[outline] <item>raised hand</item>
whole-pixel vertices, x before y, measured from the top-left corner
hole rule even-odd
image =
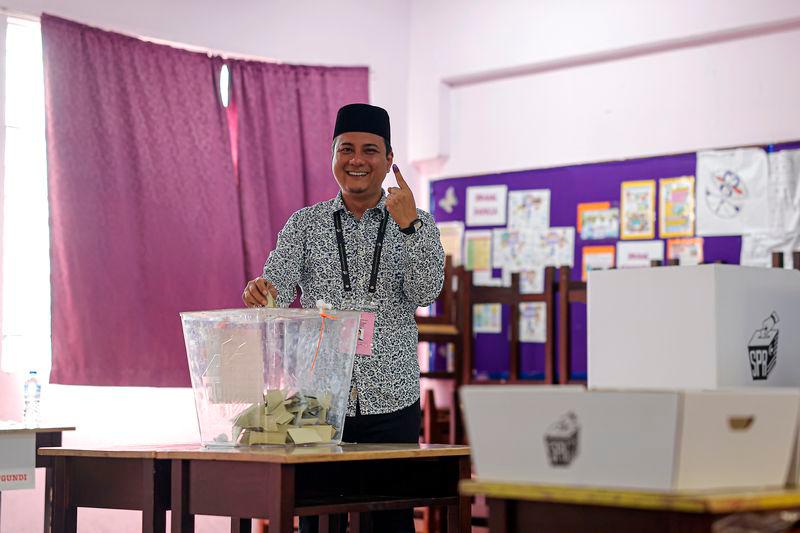
[[[389,187],[386,207],[389,213],[401,229],[409,227],[414,220],[418,218],[417,214],[415,201],[411,190],[402,176],[397,165],[391,165],[397,181],[398,187]]]

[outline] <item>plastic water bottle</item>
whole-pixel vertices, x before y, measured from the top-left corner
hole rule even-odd
[[[41,385],[39,382],[37,371],[31,370],[24,385],[24,411],[23,420],[26,425],[35,426],[39,424],[40,418],[40,407]]]

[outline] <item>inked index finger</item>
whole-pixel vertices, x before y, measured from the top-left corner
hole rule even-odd
[[[410,189],[403,177],[397,165],[393,163],[392,168],[395,176],[399,187],[406,189]]]

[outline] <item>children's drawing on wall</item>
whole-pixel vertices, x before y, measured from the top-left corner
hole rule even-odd
[[[740,254],[740,264],[746,266],[771,267],[771,258],[773,252],[779,252],[783,253],[784,268],[791,269],[794,267],[793,262],[793,251],[800,249],[800,234],[779,233],[781,234],[758,233],[751,235],[743,235]]]
[[[800,228],[800,150],[783,150],[768,154],[769,166],[769,174],[767,191],[769,208],[769,227],[771,231],[778,233],[796,233]]]
[[[475,304],[473,307],[473,331],[476,333],[501,333],[502,329],[501,321],[502,309],[501,304]]]
[[[697,226],[697,235],[707,236],[738,235],[767,231],[769,224],[769,208],[767,194],[767,187],[769,167],[766,152],[758,148],[743,148],[732,150],[698,152],[696,168],[697,188],[696,192]]]
[[[544,286],[545,268],[542,266],[519,272],[520,294],[540,294],[544,292]]]
[[[535,229],[548,228],[550,225],[550,190],[546,189],[540,190],[532,190],[512,191],[508,193],[508,227],[512,229]]]
[[[616,259],[618,268],[630,268],[647,267],[651,266],[651,261],[656,260],[663,261],[664,257],[664,242],[660,240],[655,240],[651,241],[619,241],[616,245]]]
[[[543,343],[547,341],[547,311],[545,302],[524,302],[519,304],[519,342]]]
[[[596,270],[606,270],[614,267],[615,261],[615,246],[611,245],[605,246],[585,246],[582,251],[583,255],[582,268],[582,281],[586,281],[588,277],[588,272]]]
[[[575,227],[556,227],[533,232],[534,264],[544,266],[568,266],[572,267],[574,264]]]
[[[660,187],[659,200],[660,237],[664,238],[679,237],[690,237],[694,235],[694,224],[695,214],[694,203],[695,199],[694,190],[694,176],[684,176],[682,177],[661,179],[659,183]]]
[[[680,265],[697,265],[703,262],[703,237],[696,238],[687,238],[669,239],[667,242],[667,260],[678,259]]]
[[[654,221],[655,217],[655,181],[651,180],[622,182],[621,187],[621,239],[652,239],[655,235]]]
[[[579,203],[577,209],[578,213],[577,220],[577,230],[582,240],[592,240],[615,239],[619,238],[619,208],[611,206],[611,202],[594,202],[592,203]]]
[[[527,269],[536,264],[533,245],[533,232],[517,229],[500,228],[493,230],[492,251],[492,264],[493,268],[503,268],[513,272],[518,272]]]

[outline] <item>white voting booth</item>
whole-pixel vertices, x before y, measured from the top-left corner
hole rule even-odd
[[[587,391],[576,388],[507,386],[467,386],[460,389],[466,416],[466,426],[477,476],[484,480],[656,490],[693,490],[780,487],[785,484],[793,453],[796,421],[800,407],[800,391],[793,389],[750,389],[730,391]]]
[[[800,387],[800,271],[723,265],[703,265],[692,267],[667,267],[590,272],[588,284],[588,384],[590,388],[714,388],[736,386],[773,386]]]
[[[478,478],[489,480],[652,490],[752,489],[798,484],[797,433],[800,404],[800,271],[723,265],[702,265],[589,272],[588,288],[588,390],[529,387],[463,387],[462,392],[468,434]]]

